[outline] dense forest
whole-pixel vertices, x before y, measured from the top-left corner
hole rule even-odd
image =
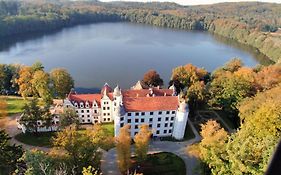
[[[0,37],[4,37],[33,32],[39,32],[52,31],[66,27],[80,24],[111,21],[126,21],[138,23],[143,23],[157,26],[182,29],[185,30],[203,30],[223,36],[254,47],[267,56],[275,62],[280,62],[281,58],[281,4],[277,4],[256,2],[232,3],[224,3],[212,5],[190,6],[183,6],[173,3],[152,3],[122,2],[103,3],[98,1],[93,1],[75,2],[59,0],[60,1],[46,0],[32,0],[12,1],[0,1]]]

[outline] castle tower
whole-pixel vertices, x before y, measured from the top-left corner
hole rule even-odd
[[[118,85],[117,85],[114,90],[113,92],[114,102],[114,106],[123,105],[123,98],[121,90]]]
[[[115,136],[119,135],[120,127],[121,117],[123,117],[125,113],[124,112],[123,106],[119,105],[117,105],[113,113],[114,121],[114,136]]]
[[[189,110],[188,111],[188,106],[184,99],[180,99],[180,104],[178,109],[176,113],[176,117],[175,118],[173,131],[172,136],[176,139],[180,140],[184,138],[185,130],[187,122]]]

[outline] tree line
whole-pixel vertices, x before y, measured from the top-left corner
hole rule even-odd
[[[0,64],[0,94],[5,95],[13,95],[18,94],[25,98],[30,97],[35,97],[42,98],[45,102],[50,104],[55,96],[56,97],[61,98],[65,98],[66,96],[74,86],[74,81],[71,76],[66,69],[60,68],[56,68],[50,71],[50,73],[46,72],[42,63],[37,62],[30,66],[15,64],[9,64],[11,65],[4,64]]]
[[[185,30],[203,30],[223,36],[251,46],[255,48],[275,62],[280,61],[281,49],[280,34],[277,29],[281,27],[281,4],[275,4],[255,2],[233,3],[224,3],[212,5],[198,6],[182,6],[172,3],[130,3],[118,2],[114,3],[90,2],[74,2],[30,1],[26,2],[8,1],[0,1],[0,37],[9,36],[26,33],[52,31],[66,27],[81,24],[97,22],[116,21],[125,21],[148,24],[157,26],[182,29]]]

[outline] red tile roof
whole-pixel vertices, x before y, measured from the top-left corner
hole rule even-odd
[[[150,90],[148,89],[143,89],[139,90],[126,90],[122,91],[123,98],[124,97],[147,97],[147,94],[150,94]],[[169,89],[163,89],[153,88],[152,90],[156,97],[157,96],[164,96],[166,92],[166,96],[172,96],[173,94],[173,90]]]
[[[169,110],[175,110],[178,108],[179,102],[178,97],[176,96],[156,96],[154,97],[144,97],[128,98],[124,98],[123,101],[124,106],[126,111],[128,112],[132,112],[151,111],[157,111],[164,110],[162,111]]]
[[[100,103],[102,96],[101,94],[70,94],[68,98],[69,98],[70,101],[74,101],[79,103],[82,102],[84,103],[88,101],[91,106],[94,100],[98,103],[98,106],[100,106]]]
[[[124,90],[122,91],[123,99],[123,103],[126,111],[128,112],[137,111],[135,112],[148,111],[169,110],[174,110],[178,109],[179,101],[177,96],[172,96],[173,94],[173,90],[167,89],[162,89],[154,88],[152,89],[154,96],[151,94],[151,90],[147,89],[137,90]],[[104,94],[69,94],[68,98],[72,102],[74,101],[79,103],[82,102],[84,103],[88,101],[91,107],[94,100],[97,102],[99,107],[100,107],[100,102],[103,95]],[[113,100],[113,93],[111,92],[107,93],[108,97],[112,100]],[[147,97],[147,94],[150,94],[150,97]]]

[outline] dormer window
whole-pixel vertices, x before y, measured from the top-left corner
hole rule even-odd
[[[80,108],[83,108],[84,107],[83,103],[80,103]]]

